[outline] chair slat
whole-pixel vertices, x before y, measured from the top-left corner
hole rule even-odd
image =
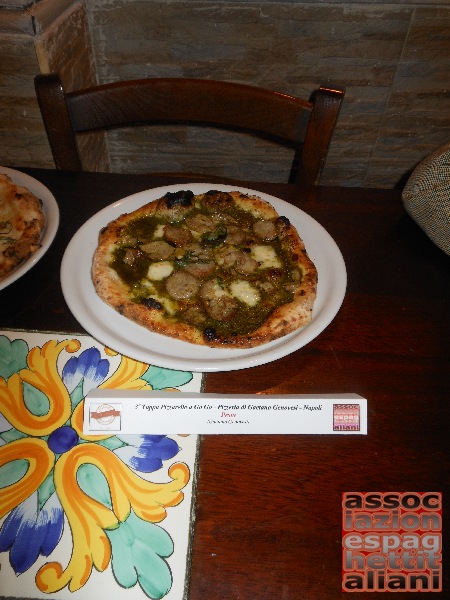
[[[311,185],[318,183],[344,94],[342,90],[336,90],[320,87],[310,102],[284,94],[248,85],[210,80],[174,78],[144,79],[118,82],[66,93],[57,74],[35,76],[35,86],[38,100],[54,160],[58,169],[73,170],[83,170],[76,139],[76,133],[134,125],[174,124],[208,126],[252,134],[278,142],[294,149],[295,155],[291,168],[289,181]]]

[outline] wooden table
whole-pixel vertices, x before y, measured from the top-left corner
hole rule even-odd
[[[404,212],[398,190],[325,188],[303,189],[285,184],[241,184],[280,197],[302,208],[326,228],[342,251],[348,271],[348,289],[341,309],[331,324],[311,343],[290,355],[269,364],[239,371],[207,374],[205,392],[273,394],[355,392],[368,400],[368,436],[308,435],[204,436],[201,446],[190,590],[190,600],[263,600],[334,599],[342,596],[342,492],[443,492],[443,538],[448,543],[448,498],[450,494],[449,395],[450,261]],[[55,241],[43,259],[22,278],[0,293],[0,327],[73,332],[84,332],[66,306],[59,283],[59,266],[65,247],[78,228],[96,211],[120,198],[147,188],[184,181],[180,179],[107,174],[65,173],[49,170],[23,169],[44,183],[53,192],[61,209],[61,223]],[[450,598],[449,571],[443,568],[443,590],[432,597]],[[380,595],[372,592],[354,592],[352,598],[372,598]]]

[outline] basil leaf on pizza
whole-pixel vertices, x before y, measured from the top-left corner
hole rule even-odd
[[[236,191],[224,192],[213,190],[196,196],[190,189],[166,195],[112,221],[100,232],[92,266],[92,278],[95,289],[100,298],[124,316],[151,331],[191,343],[221,348],[252,348],[288,334],[306,325],[311,319],[317,284],[317,271],[293,225],[263,199]]]

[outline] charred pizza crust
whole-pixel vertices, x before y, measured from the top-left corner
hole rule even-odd
[[[181,340],[210,347],[251,348],[288,334],[307,324],[311,319],[317,284],[317,270],[307,254],[303,243],[294,227],[267,202],[258,197],[235,192],[212,191],[197,195],[188,190],[168,194],[112,221],[101,231],[92,266],[92,278],[97,295],[121,314],[149,330]]]
[[[41,237],[45,224],[45,219],[41,200],[24,187],[15,184],[10,177],[4,174],[0,174],[0,281],[13,272],[36,252],[41,246]]]

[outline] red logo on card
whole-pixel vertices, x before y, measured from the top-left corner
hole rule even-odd
[[[333,431],[360,431],[360,404],[333,404]]]
[[[344,492],[343,497],[343,591],[348,592],[377,591],[390,592],[412,591],[431,592],[442,592],[442,498],[439,492],[418,493],[412,492],[400,493],[396,492],[376,493]]]

